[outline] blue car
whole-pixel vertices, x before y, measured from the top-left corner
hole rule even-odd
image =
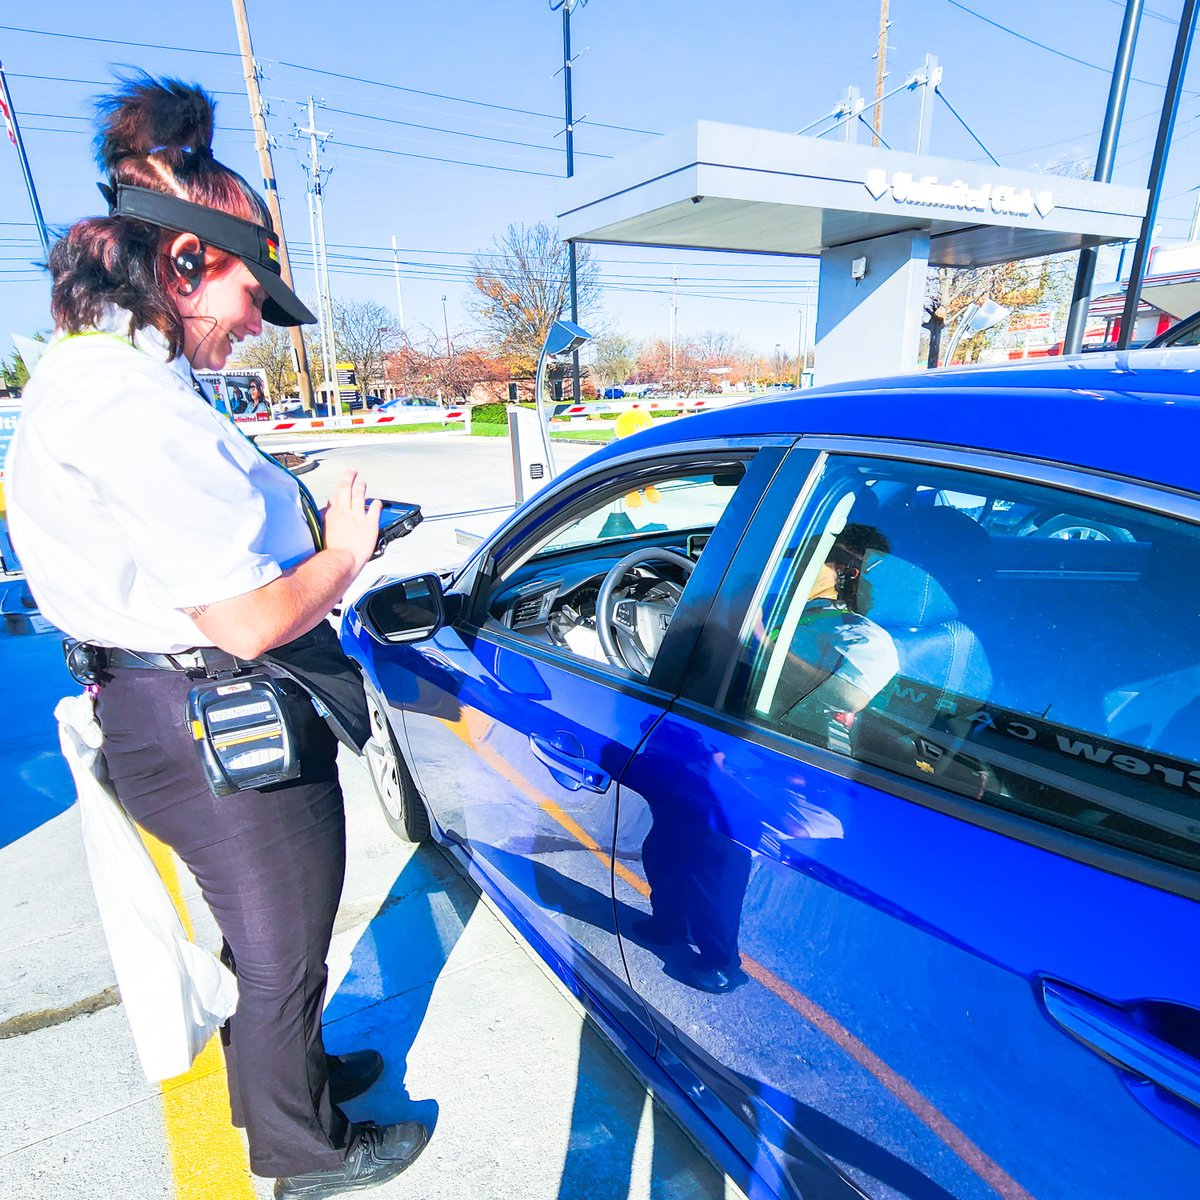
[[[1200,407],[1195,372],[1133,356],[940,372],[817,389],[684,418],[608,445],[536,494],[451,578],[426,575],[377,585],[348,612],[342,640],[363,668],[376,729],[367,754],[386,814],[399,835],[439,841],[504,911],[708,1151],[752,1198],[1139,1200],[1197,1195],[1200,1166]]]

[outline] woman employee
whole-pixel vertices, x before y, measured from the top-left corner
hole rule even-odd
[[[224,1033],[233,1122],[246,1128],[253,1172],[277,1178],[275,1197],[323,1197],[381,1182],[409,1166],[426,1143],[426,1130],[417,1122],[350,1124],[337,1105],[373,1084],[384,1064],[373,1050],[333,1059],[324,1052],[321,1027],[328,949],[345,866],[344,814],[335,765],[336,740],[310,703],[297,708],[300,775],[290,782],[215,797],[184,719],[187,694],[219,652],[248,661],[317,629],[374,551],[380,512],[354,471],[346,472],[320,523],[309,517],[296,479],[267,459],[206,403],[192,372],[222,369],[234,345],[261,332],[263,321],[289,326],[315,320],[280,277],[276,240],[265,205],[246,181],[211,156],[214,101],[197,86],[137,75],[100,103],[96,146],[111,212],[73,225],[51,251],[52,313],[58,331],[25,391],[24,414],[8,459],[10,529],[41,610],[71,637],[99,648],[98,713],[108,770],[121,803],[135,821],[177,851],[195,875],[223,933],[225,959],[238,975],[239,1004]]]

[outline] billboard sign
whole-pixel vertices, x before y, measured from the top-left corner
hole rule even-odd
[[[21,411],[19,407],[6,407],[0,407],[0,481],[4,480],[4,470],[7,453],[17,426],[18,419]]]
[[[271,416],[265,372],[256,368],[235,368],[222,371],[199,371],[195,373],[214,398],[214,408],[236,420],[267,420]],[[262,399],[256,403],[250,397],[250,385],[255,380],[262,390]]]
[[[1053,310],[1033,310],[1013,313],[1009,318],[1008,326],[1009,332],[1030,332],[1048,330],[1052,328],[1053,322]]]

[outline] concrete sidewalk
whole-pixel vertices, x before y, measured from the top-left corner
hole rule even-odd
[[[388,1121],[416,1115],[436,1125],[431,1145],[410,1171],[372,1194],[433,1200],[617,1200],[628,1197],[668,1200],[739,1195],[653,1100],[566,994],[438,849],[406,847],[388,832],[361,763],[346,755],[341,766],[347,797],[349,868],[331,955],[328,1044],[335,1051],[370,1045],[382,1050],[389,1064],[380,1084],[347,1108],[352,1117]],[[0,1072],[6,1084],[0,1135],[0,1196],[31,1200],[268,1197],[271,1184],[248,1176],[243,1141],[228,1126],[222,1061],[214,1041],[190,1074],[160,1087],[144,1081],[117,996],[84,864],[75,808],[48,819],[0,849]],[[183,872],[181,890],[200,942],[214,948],[220,940],[190,877]],[[7,656],[15,639],[0,640],[0,656]]]
[[[344,753],[341,765],[348,820],[348,871],[332,949],[326,1026],[332,1051],[375,1046],[389,1063],[381,1082],[347,1109],[352,1118],[388,1121],[416,1115],[436,1126],[430,1146],[411,1170],[371,1195],[426,1200],[706,1200],[739,1195],[649,1095],[564,990],[437,848],[406,846],[389,833],[361,761]],[[116,989],[86,869],[70,777],[58,753],[51,713],[57,697],[72,690],[55,634],[0,635],[0,990],[0,1197],[4,1200],[235,1200],[271,1196],[271,1182],[250,1177],[242,1137],[230,1128],[222,1058],[214,1040],[188,1074],[161,1086],[144,1081]],[[374,494],[421,502],[428,520],[363,572],[360,588],[384,573],[404,574],[450,566],[467,556],[453,534],[465,510],[480,533],[498,523],[513,500],[508,441],[435,434],[402,439],[350,436],[303,448],[322,460],[304,479],[322,501],[349,465],[362,469]],[[221,941],[190,876],[181,872],[179,890],[200,943],[215,949]],[[565,447],[563,463],[583,457],[590,448]]]

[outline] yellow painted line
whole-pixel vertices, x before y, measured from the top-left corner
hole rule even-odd
[[[912,1085],[827,1011],[773,973],[770,969],[743,953],[741,964],[746,973],[784,1002],[872,1075],[1003,1200],[1033,1200],[1033,1196]],[[493,722],[487,721],[482,731],[471,729],[472,716],[478,724],[479,714],[467,709],[465,718],[445,723],[499,775],[541,809],[636,892],[649,899],[649,883],[610,856],[561,806],[531,783],[482,738]]]
[[[253,1200],[254,1196],[246,1150],[241,1134],[230,1124],[228,1090],[224,1060],[217,1036],[212,1037],[188,1072],[162,1083],[163,1114],[176,1200]],[[193,935],[192,923],[180,890],[178,873],[171,849],[142,830],[142,836],[190,939]]]

